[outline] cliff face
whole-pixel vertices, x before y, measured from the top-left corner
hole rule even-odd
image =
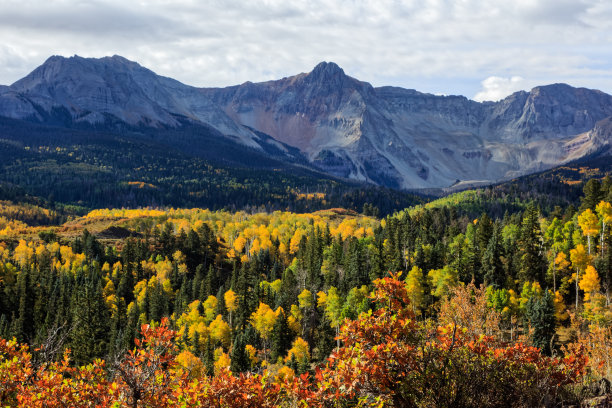
[[[487,183],[549,168],[598,150],[600,146],[586,135],[598,121],[612,115],[612,97],[599,91],[575,88],[562,84],[534,88],[531,92],[518,92],[497,103],[479,103],[460,96],[436,96],[402,88],[388,87],[375,88],[348,76],[333,63],[320,63],[312,72],[281,80],[257,84],[248,83],[240,86],[206,92],[236,121],[258,129],[305,152],[314,164],[335,175],[368,181],[393,187],[410,188],[444,187],[457,183]]]
[[[157,74],[119,56],[97,59],[52,57],[29,75],[9,87],[0,87],[0,115],[15,118],[44,121],[48,113],[59,107],[64,108],[76,122],[103,123],[110,118],[144,127],[179,126],[186,120],[211,126],[227,137],[239,143],[261,150],[271,143],[280,150],[288,145],[298,148],[313,166],[334,175],[397,188],[445,187],[458,183],[488,183],[552,167],[597,152],[608,153],[611,135],[608,117],[612,116],[612,97],[602,92],[560,84],[538,87],[528,92],[518,92],[497,103],[479,103],[460,96],[437,96],[397,87],[375,87],[348,76],[334,63],[322,62],[309,73],[261,83],[248,83],[225,88],[194,88]],[[270,135],[273,139],[263,138],[259,132]]]
[[[119,56],[107,57],[98,59],[82,58],[77,56],[69,58],[53,56],[27,76],[10,86],[7,92],[0,95],[0,115],[18,119],[29,118],[44,120],[44,112],[51,112],[53,108],[66,108],[75,122],[102,124],[111,117],[132,125],[142,125],[151,127],[180,126],[179,118],[206,123],[216,128],[224,134],[238,139],[241,143],[257,148],[256,138],[252,133],[229,118],[220,108],[201,96],[200,92],[196,89],[169,78],[160,76],[136,63]]]

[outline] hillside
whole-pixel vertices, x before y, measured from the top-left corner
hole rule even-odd
[[[232,142],[201,126],[164,129],[150,129],[128,128],[116,130],[105,128],[71,128],[0,118],[0,199],[26,200],[26,195],[43,198],[48,204],[77,206],[83,208],[161,206],[224,208],[243,209],[257,208],[303,211],[335,207],[346,207],[360,211],[365,203],[373,204],[381,213],[386,214],[422,201],[420,196],[334,178],[295,162],[287,163],[269,155]]]
[[[589,186],[581,200],[583,209],[543,218],[534,205],[525,205],[514,214],[495,219],[485,213],[473,220],[461,206],[472,193],[379,219],[340,209],[301,214],[287,212],[255,213],[185,209],[98,209],[55,226],[48,226],[55,214],[33,205],[2,204],[0,230],[0,396],[11,406],[45,406],[48,401],[68,400],[105,407],[129,407],[136,380],[147,385],[136,400],[159,408],[190,400],[193,406],[244,406],[249,400],[262,407],[303,405],[323,407],[339,401],[351,405],[351,395],[335,393],[338,387],[347,387],[366,401],[383,401],[393,407],[399,397],[435,407],[440,397],[472,407],[531,407],[545,395],[549,407],[580,402],[598,392],[588,381],[612,375],[609,292],[612,280],[612,235],[608,226],[612,216],[611,204],[600,198],[612,196],[612,186],[608,180],[594,189]],[[431,392],[432,381],[450,393]],[[402,388],[388,388],[389,381],[402,384]],[[11,337],[31,348],[4,340]],[[424,377],[424,366],[433,371]]]

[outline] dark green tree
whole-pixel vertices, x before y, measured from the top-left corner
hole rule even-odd
[[[521,227],[519,245],[519,254],[520,260],[519,279],[524,282],[527,281],[535,281],[543,283],[544,279],[545,263],[542,252],[542,235],[539,223],[538,214],[538,210],[532,202],[527,208],[523,216]]]
[[[241,332],[236,337],[232,346],[230,370],[235,374],[245,372],[250,370],[250,360],[246,350],[246,344],[244,336]]]
[[[581,205],[578,211],[582,212],[587,209],[594,211],[597,204],[605,197],[602,189],[602,185],[600,181],[595,179],[588,180],[583,189],[584,196],[581,199]]]
[[[497,289],[505,287],[506,281],[506,276],[503,264],[501,258],[503,254],[503,250],[500,227],[496,226],[489,242],[483,255],[482,262],[482,267],[485,284],[492,286]]]
[[[24,265],[18,275],[17,282],[18,310],[17,318],[12,326],[11,335],[17,338],[18,341],[23,342],[32,341],[35,333],[34,320],[34,302],[35,302],[32,284],[30,277],[31,274],[29,265]]]
[[[77,287],[73,294],[71,305],[71,309],[73,312],[73,327],[70,338],[70,347],[72,351],[72,356],[77,364],[82,365],[90,362],[94,359],[103,357],[107,354],[110,338],[110,313],[105,303],[100,280],[94,277],[77,277]]]
[[[270,337],[271,344],[270,351],[271,361],[276,362],[280,358],[284,357],[290,348],[293,337],[292,333],[288,325],[286,317],[284,313],[280,313],[273,327]]]
[[[541,348],[545,354],[550,355],[552,351],[551,346],[551,342],[555,332],[555,326],[556,324],[554,303],[550,291],[546,290],[543,296],[539,297],[534,296],[529,299],[526,306],[526,310],[525,314],[527,323],[533,330],[531,340],[534,346]]]

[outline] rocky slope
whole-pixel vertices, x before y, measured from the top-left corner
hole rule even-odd
[[[262,83],[248,83],[225,88],[197,89],[165,77],[161,77],[133,62],[115,56],[98,59],[52,57],[29,75],[9,87],[0,87],[0,115],[15,118],[44,121],[49,113],[60,107],[69,112],[74,122],[103,123],[111,119],[146,127],[181,126],[184,120],[210,125],[229,138],[256,149],[265,150],[267,144],[277,142],[276,147],[282,149],[287,145],[298,148],[313,165],[333,175],[398,188],[426,188],[489,183],[553,167],[594,153],[605,154],[610,152],[612,97],[602,92],[560,84],[538,87],[528,92],[518,92],[497,103],[479,103],[460,96],[437,96],[397,87],[375,87],[348,76],[336,64],[323,62],[308,73]]]
[[[0,89],[0,115],[18,119],[27,118],[44,121],[48,113],[60,107],[65,108],[75,122],[102,124],[111,119],[117,119],[131,125],[143,125],[153,127],[180,125],[180,118],[209,124],[224,134],[235,138],[245,145],[258,148],[257,138],[252,132],[228,118],[220,108],[201,96],[198,90],[172,79],[160,76],[134,62],[118,56],[95,59],[78,57],[66,58],[53,56],[27,76],[4,90]]]

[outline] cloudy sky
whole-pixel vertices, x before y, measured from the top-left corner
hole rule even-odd
[[[403,1],[381,0],[170,0],[148,1],[0,0],[0,84],[9,84],[24,76],[51,55],[98,57],[117,54],[136,61],[158,73],[194,86],[227,86],[248,81],[262,81],[310,71],[319,61],[335,61],[350,75],[376,85],[394,85],[439,94],[461,94],[477,100],[497,100],[515,91],[558,81],[612,92],[612,3],[608,0],[413,0]]]

